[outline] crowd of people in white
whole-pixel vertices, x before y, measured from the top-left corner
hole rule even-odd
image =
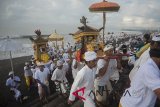
[[[148,36],[144,36],[145,40],[144,44],[139,51],[143,51],[138,55],[136,54],[137,48],[131,47],[124,45],[122,47],[122,53],[119,53],[120,47],[118,51],[112,44],[107,44],[103,50],[104,52],[104,56],[98,57],[94,51],[89,51],[85,52],[84,57],[84,61],[79,63],[76,59],[76,56],[74,52],[70,55],[67,49],[65,51],[61,50],[50,49],[48,53],[52,56],[51,60],[47,63],[38,62],[36,65],[32,59],[32,63],[26,62],[24,68],[24,74],[29,91],[32,86],[37,86],[39,95],[41,101],[47,101],[47,96],[50,95],[49,80],[51,80],[55,83],[56,87],[56,91],[58,91],[62,93],[64,97],[68,97],[68,104],[72,104],[76,98],[76,97],[73,93],[82,88],[85,87],[85,92],[79,92],[78,95],[86,99],[82,102],[84,102],[84,107],[96,107],[96,104],[101,107],[105,107],[108,103],[108,95],[112,92],[114,84],[118,82],[120,75],[124,70],[129,68],[132,72],[128,72],[131,82],[129,88],[126,89],[120,100],[119,107],[154,107],[157,97],[160,98],[160,35],[155,34],[148,39]],[[19,77],[14,75],[13,70],[9,74],[9,78],[7,79],[6,84],[15,94],[16,101],[21,97],[21,93],[18,88],[21,81]],[[70,83],[68,79],[67,74],[72,75],[74,81]],[[67,92],[70,92],[69,97]],[[130,94],[126,94],[127,91]],[[127,50],[130,48],[130,51]]]

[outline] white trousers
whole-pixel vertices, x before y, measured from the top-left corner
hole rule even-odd
[[[14,96],[17,101],[18,99],[21,95],[21,92],[17,89],[15,88],[11,88],[12,92],[13,90],[15,94]]]
[[[62,93],[66,93],[67,91],[68,86],[67,83],[63,83],[55,82],[56,86],[58,87],[57,91],[61,91]]]
[[[66,93],[67,92],[67,88],[64,83],[60,83],[60,85],[62,93]]]

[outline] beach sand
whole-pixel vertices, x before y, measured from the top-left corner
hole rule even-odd
[[[19,76],[20,77],[22,82],[21,85],[21,89],[24,96],[29,96],[29,99],[22,104],[16,103],[13,97],[10,93],[8,88],[5,85],[6,80],[8,76],[9,71],[11,70],[10,61],[9,59],[5,60],[0,60],[0,107],[23,107],[21,106],[26,107],[31,107],[30,103],[37,102],[39,102],[39,99],[37,91],[35,89],[34,91],[30,93],[27,89],[27,87],[25,81],[23,71],[24,64],[26,61],[30,61],[31,57],[32,56],[25,56],[23,57],[15,58],[13,59],[14,69],[15,75]],[[49,88],[52,89],[53,89],[52,91],[51,89],[52,94],[53,92],[54,94],[54,88]],[[50,104],[52,105],[51,103],[57,103],[53,101],[52,100]],[[160,107],[159,105],[160,105],[159,103],[156,107]],[[49,106],[47,107],[51,107],[53,106]],[[115,105],[114,107],[116,107]]]
[[[17,103],[14,98],[11,94],[8,87],[6,87],[6,81],[8,77],[8,74],[11,70],[10,60],[8,59],[4,60],[0,60],[0,107],[30,107],[36,105],[40,103],[38,94],[37,89],[33,89],[30,93],[28,90],[26,85],[23,71],[24,67],[24,63],[27,61],[30,61],[31,57],[32,56],[23,56],[25,57],[13,58],[13,62],[15,75],[19,76],[21,80],[21,88],[20,86],[21,91],[24,96],[29,96],[29,97],[26,101],[25,100],[23,104]],[[53,100],[56,93],[55,92],[55,87],[52,81],[48,81],[50,82],[50,88],[51,94],[49,100],[50,101],[52,101]]]
[[[11,70],[10,60],[8,59],[4,60],[0,60],[0,107],[16,107],[23,106],[16,103],[15,102],[13,97],[10,93],[8,88],[5,85],[7,77],[8,79],[8,74]],[[20,87],[21,89],[23,94],[28,96],[29,94],[29,92],[28,92],[24,77],[23,71],[24,65],[25,62],[30,60],[31,58],[31,56],[23,56],[25,57],[14,58],[13,61],[15,75],[19,76],[21,80],[21,87]],[[38,93],[36,96],[36,93],[34,98],[39,96],[38,95]]]

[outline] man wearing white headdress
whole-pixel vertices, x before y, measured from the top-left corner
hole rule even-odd
[[[140,67],[136,73],[133,79],[131,80],[130,87],[125,90],[120,100],[120,102],[119,107],[155,107],[156,100],[157,98],[160,99],[160,41],[158,44],[158,41],[155,45],[159,47],[155,48],[151,48],[149,52],[150,58],[142,65]]]
[[[108,94],[112,91],[112,87],[110,81],[110,80],[115,81],[117,81],[119,78],[119,71],[118,73],[119,66],[117,64],[117,60],[113,58],[110,57],[113,55],[113,46],[111,45],[106,45],[104,49],[105,55],[103,59],[99,59],[97,63],[97,69],[95,83],[94,81],[95,87],[95,92],[96,98],[100,105],[106,105],[107,103],[106,99]]]
[[[97,61],[97,57],[96,53],[92,51],[89,51],[85,53],[85,57],[84,58],[86,62],[86,65],[78,72],[71,89],[70,94],[68,101],[68,104],[72,104],[75,99],[74,92],[78,90],[79,89],[85,88],[84,91],[84,93],[78,93],[78,95],[81,95],[84,99],[83,98],[84,106],[85,107],[95,107],[94,97],[93,93],[90,93],[93,91],[94,87],[94,82],[96,69]]]
[[[108,94],[108,90],[106,85],[107,83],[108,80],[109,82],[109,74],[107,73],[106,66],[108,65],[104,59],[99,59],[97,63],[97,65],[96,78],[94,83],[95,91],[96,101],[97,99],[98,104],[102,106],[102,105],[106,105],[106,98]],[[105,76],[104,74],[105,72]]]
[[[20,85],[21,81],[19,77],[17,76],[15,76],[13,71],[10,71],[9,73],[9,77],[6,82],[6,86],[10,88],[11,89],[9,90],[14,92],[14,96],[17,102],[18,101],[22,101],[21,98],[21,93],[19,89],[18,89]]]
[[[105,56],[108,60],[106,61],[108,61],[108,65],[107,70],[109,78],[111,81],[118,81],[119,79],[119,72],[118,71],[121,67],[119,60],[115,58],[111,58],[113,55],[113,46],[111,45],[106,45],[103,51],[104,51],[105,55]],[[112,91],[112,87],[109,81],[107,81],[107,86],[109,93]],[[107,75],[106,73],[105,75]]]
[[[49,79],[50,73],[49,69],[44,67],[44,63],[40,62],[37,64],[38,68],[36,70],[35,74],[35,78],[38,84],[38,90],[39,96],[41,101],[47,101],[47,97],[50,93],[49,84]]]
[[[140,67],[141,66],[150,58],[149,53],[150,49],[157,48],[159,48],[158,44],[160,41],[160,34],[157,34],[153,35],[150,45],[150,46],[147,50],[143,52],[139,59],[138,58],[134,64],[134,67],[131,71],[129,75],[130,80],[132,81],[132,80]]]
[[[67,86],[65,86],[69,83],[68,82],[65,75],[66,75],[66,72],[63,68],[63,62],[60,60],[58,60],[57,63],[57,67],[54,71],[52,75],[51,80],[55,82],[57,89],[55,90],[60,91],[65,95],[67,91]]]

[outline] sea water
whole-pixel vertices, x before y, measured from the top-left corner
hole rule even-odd
[[[29,56],[34,54],[34,51],[32,47],[33,46],[31,41],[30,39],[25,37],[26,38],[20,37],[12,37],[12,39],[13,39],[19,44],[22,46],[22,49],[18,50],[12,52],[12,56],[13,58],[25,56]],[[63,47],[66,47],[69,41],[70,45],[74,46],[72,45],[74,45],[74,41],[71,35],[66,35],[68,36],[64,36],[64,44],[65,46]],[[7,59],[11,58],[10,57],[10,53],[6,51],[7,52],[4,52],[0,50],[0,60]],[[2,44],[3,45],[2,43],[1,45],[2,41],[7,37],[1,37],[0,40],[0,48]]]
[[[14,58],[24,56],[34,55],[32,54],[34,53],[32,47],[32,42],[28,39],[30,38],[15,38],[14,40],[23,47],[19,50],[17,50],[10,52],[12,53],[12,57]],[[7,59],[11,58],[10,57],[10,53],[8,51],[4,52],[5,51],[0,51],[0,60]],[[0,45],[4,45],[2,44],[1,43],[4,39],[1,39],[0,42]]]
[[[20,37],[15,37],[15,38],[13,37],[14,40],[20,44],[21,44],[22,48],[21,50],[13,51],[12,53],[12,57],[14,58],[24,56],[29,56],[34,54],[33,48],[32,47],[32,43],[29,38],[24,37],[26,38]],[[64,48],[66,48],[68,44],[69,42],[71,46],[74,46],[74,42],[75,44],[73,37],[70,35],[65,35],[64,38]],[[0,60],[7,59],[11,58],[10,57],[10,56],[9,52],[4,52],[0,51]],[[108,39],[111,35],[116,38],[122,36],[120,35],[124,35],[120,32],[115,32],[117,33],[113,32],[115,33],[110,35],[105,35],[105,39]],[[140,34],[140,32],[127,32],[127,34]],[[0,39],[0,46],[2,45],[1,43],[6,37],[3,38],[2,36]]]

